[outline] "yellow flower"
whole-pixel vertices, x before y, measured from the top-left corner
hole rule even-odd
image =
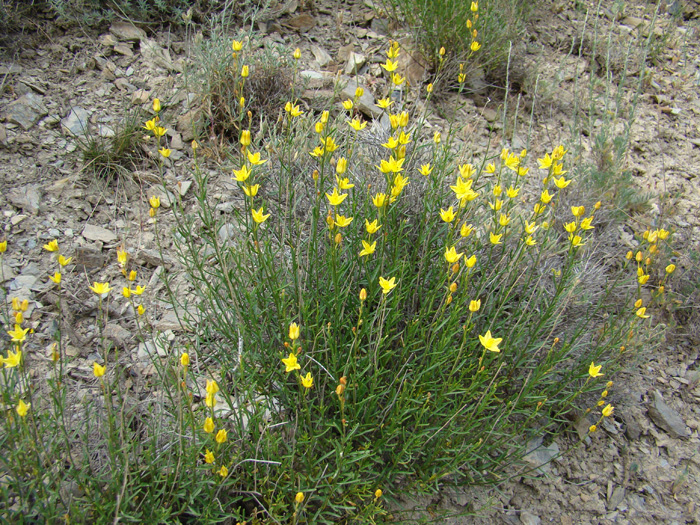
[[[166,134],[167,130],[166,128],[159,126],[157,126],[152,130],[155,137],[161,137]]]
[[[161,108],[161,104],[159,99],[157,98],[156,97],[153,101],[153,111],[157,113],[160,112]]]
[[[384,492],[380,489],[377,489],[375,492],[375,499],[378,499],[382,497],[383,493]]]
[[[640,318],[645,319],[651,317],[648,315],[646,315],[646,307],[641,307],[634,313]]]
[[[367,292],[365,288],[362,288],[359,294],[359,298],[361,302],[364,302],[367,298]]]
[[[215,459],[214,454],[208,449],[206,449],[206,451],[204,459],[207,464],[211,464],[214,463]]]
[[[473,41],[470,46],[471,51],[475,52],[479,50],[481,47],[481,43],[480,45],[477,41]]]
[[[227,477],[229,472],[228,471],[227,467],[224,465],[222,465],[218,472],[219,475],[223,478]]]
[[[545,205],[541,203],[536,203],[533,209],[533,210],[535,214],[539,214],[543,213],[546,209],[546,205]]]
[[[491,334],[490,330],[483,336],[479,334],[479,339],[482,345],[489,351],[498,353],[500,350],[498,346],[501,342],[503,338],[493,338]]]
[[[301,58],[301,50],[298,48],[296,48],[293,53],[293,57],[296,61],[297,60]]]
[[[544,190],[541,195],[540,199],[543,204],[547,204],[552,200],[553,196],[547,191],[549,190]]]
[[[181,354],[180,360],[180,364],[184,367],[185,367],[189,366],[190,362],[189,354],[185,352]]]
[[[360,253],[359,251],[359,256],[365,256],[373,254],[375,251],[377,242],[375,241],[370,244],[370,243],[364,240],[362,240],[363,249]]]
[[[569,233],[573,233],[577,230],[577,226],[575,222],[571,222],[569,223],[565,223],[564,226],[565,231],[566,231]]]
[[[227,441],[227,431],[224,429],[220,429],[217,433],[215,437],[216,442],[220,444],[222,444]]]
[[[395,277],[392,277],[388,280],[380,276],[379,279],[379,283],[382,289],[383,294],[388,294],[391,290],[397,286],[397,284],[395,281]]]
[[[43,246],[44,249],[50,252],[57,252],[59,249],[58,243],[56,239],[55,239],[44,245]]]
[[[377,232],[381,227],[381,225],[378,225],[377,219],[376,219],[370,223],[366,218],[365,223],[366,230],[370,235]]]
[[[170,156],[171,152],[171,150],[165,147],[161,147],[163,148],[159,149],[159,153],[165,158],[167,158]]]
[[[216,381],[207,379],[206,382],[206,390],[207,394],[211,394],[212,395],[216,394],[220,390],[218,385]]]
[[[515,188],[512,186],[511,186],[507,189],[506,193],[509,198],[514,198],[518,196],[520,190]]]
[[[594,229],[594,226],[591,224],[594,217],[592,216],[582,220],[580,225],[581,229],[586,230]]]
[[[108,293],[111,289],[108,282],[102,283],[95,282],[92,284],[94,285],[89,287],[93,292],[99,295],[103,295]]]
[[[342,103],[343,107],[348,111],[350,111],[353,107],[353,101],[350,99],[348,99],[343,102]]]
[[[8,357],[3,360],[5,368],[13,368],[18,366],[21,362],[22,354],[21,349],[20,351],[18,347],[15,353],[8,349]]]
[[[137,311],[139,315],[143,315],[145,312],[145,310],[142,304],[141,304],[137,306]]]
[[[251,134],[250,130],[243,130],[241,133],[240,141],[241,145],[248,147],[251,143]]]
[[[441,141],[441,134],[438,130],[434,133],[433,140],[436,145],[440,143]]]
[[[255,222],[259,224],[260,224],[266,221],[270,216],[270,214],[264,215],[263,212],[263,207],[259,207],[261,208],[258,210],[252,209],[252,216]]]
[[[496,211],[500,211],[501,207],[502,209],[503,201],[500,199],[496,199],[494,203],[490,203],[489,201],[489,206],[492,210]]]
[[[249,161],[251,165],[261,165],[268,161],[266,160],[268,159],[261,159],[261,153],[259,152],[253,153],[249,151],[247,153],[248,162]]]
[[[372,199],[374,205],[378,208],[380,208],[384,206],[386,202],[386,195],[383,193],[377,193]]]
[[[555,148],[554,149],[552,153],[552,159],[555,160],[560,160],[562,159],[564,155],[568,150],[564,150],[564,146],[560,145]]]
[[[300,334],[300,329],[297,323],[295,322],[294,322],[290,324],[289,329],[289,339],[293,341],[299,338]]]
[[[394,137],[389,137],[387,143],[382,144],[382,146],[388,149],[395,149],[399,144],[399,140]]]
[[[605,408],[602,409],[602,414],[604,417],[608,417],[611,416],[614,410],[614,408],[612,405],[608,404]]]
[[[22,342],[26,339],[26,335],[30,328],[24,329],[23,330],[19,324],[15,324],[14,330],[6,332],[12,337],[12,342]]]
[[[500,214],[499,219],[499,224],[504,227],[508,225],[510,221],[510,217],[505,214]]]
[[[557,187],[557,188],[562,189],[566,188],[571,182],[571,180],[566,180],[562,175],[559,179],[555,178],[552,179]]]
[[[452,206],[451,206],[446,210],[440,209],[440,215],[441,219],[445,222],[450,223],[455,219],[455,214]]]
[[[537,159],[539,164],[539,169],[548,169],[551,167],[553,159],[551,158],[549,154],[545,154],[544,158]]]
[[[207,417],[204,424],[203,428],[206,433],[213,433],[215,426],[213,419],[211,417]]]
[[[339,227],[345,227],[349,225],[352,221],[354,217],[345,217],[341,215],[336,215],[335,220],[335,224]]]
[[[354,118],[353,120],[349,122],[350,127],[352,127],[355,131],[359,131],[365,128],[367,124],[366,122],[361,122],[358,118]]]
[[[389,106],[393,104],[393,101],[389,98],[382,98],[384,99],[379,99],[376,104],[379,108],[385,109],[389,107]]]
[[[295,354],[290,352],[288,357],[282,359],[282,362],[285,366],[285,372],[288,373],[294,370],[300,370],[301,368],[298,362]]]
[[[96,378],[102,377],[105,374],[106,370],[106,366],[102,366],[100,365],[96,362],[94,362],[93,365],[93,373]]]
[[[501,238],[503,234],[496,234],[492,232],[490,232],[489,236],[490,242],[494,245],[502,244],[501,239]]]
[[[132,291],[130,292],[136,295],[140,295],[145,291],[145,287],[140,285],[133,290],[129,290]]]
[[[143,128],[149,131],[154,131],[157,125],[156,119],[155,118],[145,122]]]
[[[638,277],[638,281],[640,285],[646,284],[650,276],[647,274],[643,274]]]
[[[397,173],[403,170],[402,166],[405,159],[395,159],[392,155],[388,161],[382,159],[380,162],[380,166],[376,166],[381,172],[385,174],[390,172],[393,173]]]
[[[57,272],[54,272],[56,273],[52,276],[49,276],[49,279],[55,283],[58,284],[62,283],[61,282],[61,273]]]
[[[137,277],[137,273],[135,270],[131,270],[128,277],[128,280],[133,282],[136,278]]]
[[[240,170],[233,170],[234,176],[235,176],[235,180],[239,182],[245,182],[249,177],[251,173],[250,169],[245,165],[243,165]]]
[[[429,94],[433,92],[433,84],[431,83],[429,83],[426,88],[427,93],[429,93]]]
[[[481,303],[480,299],[476,299],[478,300],[471,300],[469,306],[469,310],[472,312],[476,312],[480,309]]]
[[[596,366],[593,361],[589,367],[588,373],[591,378],[595,378],[605,375],[599,372],[601,371],[602,365],[600,365]]]
[[[472,1],[471,4],[471,11],[473,12],[477,12],[478,10],[478,1]]]
[[[474,229],[472,224],[467,224],[467,222],[463,223],[460,229],[460,235],[465,238],[469,236],[473,231]]]
[[[419,171],[422,175],[426,176],[426,177],[430,175],[433,169],[433,167],[429,164],[424,164],[426,165],[422,165]]]
[[[248,186],[244,186],[243,189],[246,196],[251,197],[255,197],[257,194],[260,187],[259,183],[254,185]]]
[[[159,197],[155,196],[151,196],[149,199],[149,203],[152,208],[157,209],[160,207],[160,201]]]
[[[334,188],[332,194],[325,193],[327,198],[328,198],[329,202],[332,206],[338,206],[344,201],[348,194],[338,194],[338,188]]]
[[[300,376],[301,378],[302,386],[308,389],[312,388],[313,384],[313,379],[310,371],[304,376]]]
[[[5,252],[7,248],[7,240],[4,240],[0,242],[0,253],[5,253]]]
[[[537,244],[536,240],[531,236],[528,236],[524,241],[527,246],[533,246]]]
[[[381,67],[385,69],[389,73],[393,72],[397,69],[398,65],[398,61],[393,61],[390,59],[388,57],[385,64],[381,64]]]
[[[670,265],[666,266],[665,271],[667,274],[670,274],[674,272],[676,267],[674,264],[668,264]]]
[[[447,247],[444,254],[444,256],[446,260],[449,264],[452,264],[458,261],[459,259],[463,254],[462,252],[458,253],[457,254],[455,246],[453,246],[448,249]]]
[[[475,265],[477,261],[477,259],[475,255],[470,256],[472,257],[467,258],[465,254],[465,262],[468,268],[473,268]]]
[[[344,156],[337,160],[336,167],[336,173],[340,175],[344,174],[346,172],[347,168],[347,160]],[[342,187],[341,187],[341,189],[347,189]],[[343,179],[346,180],[348,179]],[[349,186],[352,187],[354,186]]]
[[[20,399],[18,404],[16,408],[16,411],[20,417],[24,418],[27,414],[30,407],[31,407],[31,403],[26,403],[22,400]]]
[[[578,235],[570,234],[568,238],[571,243],[572,247],[576,248],[584,245],[585,244],[582,240],[582,237]]]
[[[589,433],[593,433],[596,432],[597,428],[597,425],[594,424],[589,427]]]
[[[238,52],[240,52],[242,49],[242,42],[234,40],[233,39],[232,46],[233,51]]]
[[[405,77],[403,77],[397,73],[392,73],[391,78],[393,84],[398,87],[399,86],[404,83],[405,79]]]
[[[582,216],[585,212],[585,207],[583,206],[572,206],[571,209],[572,214],[577,218]]]
[[[211,393],[207,393],[205,397],[205,405],[210,408],[214,408],[216,406],[217,402],[215,394]]]
[[[304,113],[300,110],[300,109],[298,105],[294,105],[290,102],[287,102],[285,106],[285,110],[290,116],[295,117],[299,116]]]
[[[302,492],[298,492],[295,496],[295,501],[297,504],[301,504],[304,501],[305,497],[303,493]]]
[[[248,65],[244,65],[241,70],[241,77],[246,78],[249,76],[249,67]]]

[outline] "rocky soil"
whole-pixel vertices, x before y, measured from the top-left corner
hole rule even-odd
[[[106,280],[122,287],[115,249],[126,246],[139,273],[138,283],[150,286],[143,299],[152,328],[171,341],[180,328],[167,304],[158,299],[159,274],[174,263],[157,256],[153,222],[148,216],[147,195],[161,194],[166,228],[169,201],[179,195],[188,203],[190,186],[191,94],[184,89],[183,73],[192,63],[191,44],[197,33],[153,31],[119,22],[104,30],[45,28],[40,34],[19,36],[0,56],[0,220],[8,247],[2,272],[7,296],[30,299],[29,319],[35,330],[27,360],[37,378],[48,371],[51,335],[56,325],[55,286],[46,278],[56,270],[41,246],[55,237],[74,262],[64,274],[63,288],[67,293],[69,375],[75,380],[77,396],[96,394],[90,368],[97,355],[96,303],[86,284]],[[529,444],[533,451],[526,459],[535,470],[493,488],[447,489],[435,497],[397,501],[393,510],[398,522],[435,521],[438,510],[455,516],[438,520],[445,523],[635,523],[698,523],[700,519],[700,385],[697,299],[700,222],[700,188],[695,170],[700,164],[700,61],[696,4],[676,2],[661,9],[655,28],[658,45],[647,70],[630,135],[631,145],[624,167],[632,172],[639,192],[651,192],[650,209],[630,210],[628,225],[619,235],[660,226],[675,231],[678,301],[674,312],[657,316],[669,327],[659,351],[644,356],[640,364],[617,378],[610,399],[617,409],[601,430],[575,447],[578,437],[575,427],[553,440],[546,436]],[[591,61],[622,60],[613,50],[649,27],[653,13],[644,1],[627,1],[624,16],[616,19],[603,8],[602,33],[614,43],[610,57],[591,54],[575,44],[592,37],[586,10],[598,2],[548,2],[530,26],[527,42],[515,53],[527,72],[519,80],[523,98],[535,114],[529,149],[538,157],[561,140],[568,140],[577,90],[588,81]],[[305,2],[290,2],[259,20],[255,31],[264,47],[302,48],[302,68],[309,81],[306,104],[328,89],[328,79],[359,70],[359,82],[366,86],[365,113],[375,112],[373,93],[379,93],[383,82],[378,64],[387,45],[386,27],[367,3],[318,1],[310,10]],[[172,154],[166,166],[167,193],[158,180],[155,151],[152,147],[141,166],[113,181],[96,180],[78,156],[86,135],[112,137],[130,107],[147,107],[154,96],[164,100]],[[469,125],[462,139],[481,155],[489,135],[495,145],[505,136],[499,118],[504,92],[483,86],[461,101],[460,118]],[[120,298],[112,301],[107,336],[125,350],[121,358],[136,382],[146,386],[153,371],[148,351],[167,352],[167,345],[150,349],[136,343],[128,305]],[[212,160],[209,167],[219,180],[218,210],[235,206],[227,177]],[[414,84],[430,79],[419,58],[406,60]],[[525,117],[511,146],[523,147],[528,123]],[[454,94],[436,101],[435,114],[456,104]],[[642,69],[635,59],[627,72],[632,88]],[[593,158],[592,130],[583,127],[585,145]],[[632,91],[624,92],[628,108],[632,103]],[[429,123],[439,128],[443,122],[436,116]],[[519,93],[511,92],[511,109]],[[614,122],[615,129],[622,129],[623,119]],[[409,44],[410,34],[398,33]]]

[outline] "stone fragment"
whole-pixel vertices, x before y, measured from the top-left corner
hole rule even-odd
[[[520,515],[520,520],[523,525],[541,525],[541,519],[537,516],[527,511],[522,511]]]
[[[110,323],[105,326],[104,335],[107,339],[113,341],[117,346],[124,347],[127,342],[133,337],[132,333],[124,328],[120,325],[115,323]]]
[[[367,60],[365,56],[361,54],[353,52],[350,52],[348,56],[344,71],[346,75],[356,74],[360,69],[366,62]]]
[[[133,57],[134,55],[131,44],[124,43],[120,43],[114,46],[114,51],[121,55],[128,57]]]
[[[86,224],[84,228],[82,233],[83,237],[89,240],[94,241],[98,241],[106,243],[110,243],[116,241],[118,238],[114,233],[107,229],[89,224]]]
[[[10,189],[7,193],[7,197],[12,205],[34,215],[38,214],[40,210],[40,202],[42,197],[40,187],[37,185],[28,185]]]
[[[26,130],[28,130],[36,124],[40,118],[48,114],[48,110],[43,103],[43,98],[31,91],[8,105],[6,111],[6,116],[9,121],[20,126]]]
[[[538,437],[527,442],[526,449],[527,453],[522,459],[534,467],[535,471],[541,474],[547,472],[552,468],[549,464],[559,453],[560,451],[557,443],[555,442],[548,446],[543,446],[544,437]]]
[[[176,71],[181,72],[182,68],[180,64],[173,62],[172,58],[168,50],[160,46],[155,40],[145,38],[141,43],[141,53],[145,61],[149,62],[151,66],[158,67],[170,71]]]
[[[139,105],[144,103],[148,101],[150,97],[150,93],[146,90],[140,89],[133,93],[131,99],[131,103],[135,105]]]
[[[119,41],[141,41],[147,39],[147,35],[144,30],[128,22],[116,21],[110,26],[109,30]]]
[[[690,435],[684,421],[679,414],[665,403],[660,393],[656,389],[653,393],[653,399],[651,403],[648,407],[648,414],[651,420],[659,427],[667,432],[671,437],[678,438],[686,438]]]
[[[321,68],[325,67],[332,61],[332,57],[322,48],[316,45],[312,45],[310,49],[316,61]]]
[[[75,137],[87,135],[89,127],[89,119],[90,115],[88,111],[78,106],[72,108],[68,115],[63,119],[61,120],[61,124],[64,131],[70,135]]]
[[[608,500],[607,507],[608,511],[613,511],[617,509],[617,508],[624,499],[626,493],[625,488],[621,486],[616,486]]]

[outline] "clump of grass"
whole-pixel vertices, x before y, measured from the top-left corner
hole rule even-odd
[[[659,228],[640,234],[637,249],[600,256],[608,202],[589,199],[567,147],[559,144],[532,161],[530,152],[504,148],[479,161],[458,147],[453,133],[427,132],[427,109],[413,115],[391,97],[405,80],[394,70],[390,89],[380,101],[390,125],[381,144],[356,109],[361,88],[336,111],[305,112],[293,94],[274,114],[280,125],[269,135],[250,133],[241,107],[237,142],[227,150],[240,205],[222,216],[209,198],[213,175],[203,167],[199,143],[193,142],[194,203],[172,202],[174,232],[163,228],[159,198],[149,198],[149,219],[162,256],[168,251],[178,257],[184,275],[165,275],[166,294],[186,330],[162,356],[152,351],[153,399],[142,403],[143,392],[128,386],[128,366],[104,336],[112,301],[120,301],[141,341],[163,348],[163,337],[148,328],[143,287],[124,247],[117,251],[118,278],[91,285],[98,337],[94,338],[90,377],[69,375],[61,308],[69,290],[71,259],[56,240],[43,246],[56,257],[55,273],[49,276],[58,299],[49,379],[30,373],[34,360],[23,298],[15,298],[4,314],[7,330],[0,393],[4,407],[0,440],[6,477],[0,488],[0,507],[7,516],[52,521],[67,515],[74,521],[169,521],[283,523],[379,522],[387,518],[383,499],[405,492],[431,492],[445,484],[496,483],[525,468],[518,464],[528,437],[560,429],[563,421],[588,409],[594,414],[591,432],[615,410],[607,401],[611,375],[641,347],[655,344],[649,320],[655,305],[664,301],[673,266],[664,266],[671,233]],[[144,124],[154,155],[170,156],[160,102],[154,100],[152,116]],[[91,381],[95,394],[75,402],[76,380]],[[402,51],[393,43],[387,53],[387,71]],[[176,287],[176,282],[191,284],[191,296]],[[421,107],[429,108],[430,89]]]

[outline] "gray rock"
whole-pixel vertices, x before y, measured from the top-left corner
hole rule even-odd
[[[527,511],[522,511],[520,515],[520,520],[523,525],[541,525],[541,519],[537,516]]]
[[[75,137],[87,135],[89,127],[89,119],[90,115],[87,110],[77,106],[72,108],[68,115],[63,119],[61,121],[61,125],[65,132]]]
[[[366,86],[358,86],[363,88],[364,92],[357,102],[357,106],[360,111],[367,116],[373,118],[380,118],[383,113],[382,109],[375,105],[374,98]],[[353,79],[348,79],[346,84],[342,91],[342,96],[346,99],[354,99],[356,88],[357,90],[358,85],[357,81]]]
[[[120,43],[114,46],[114,51],[121,55],[128,57],[133,57],[134,55],[131,44],[124,43]]]
[[[527,443],[526,448],[527,453],[522,459],[535,468],[535,471],[541,474],[545,473],[551,469],[550,463],[560,452],[558,445],[555,441],[549,446],[543,446],[543,437],[539,437],[531,440]]]
[[[26,130],[28,130],[37,123],[40,118],[48,114],[48,110],[43,103],[43,97],[31,92],[23,96],[8,105],[6,111],[6,117],[11,122],[19,125]]]
[[[128,22],[117,21],[110,26],[109,30],[116,39],[123,41],[141,41],[147,38],[146,32],[142,29]]]
[[[659,427],[667,432],[671,437],[678,438],[686,438],[690,435],[684,421],[679,414],[667,405],[659,392],[655,390],[653,393],[653,401],[648,407],[648,414],[651,420]]]
[[[106,243],[108,243],[116,241],[119,238],[111,231],[101,227],[88,224],[86,224],[84,228],[82,233],[83,237],[89,240],[94,241],[100,241]]]
[[[367,60],[365,56],[361,54],[353,52],[350,52],[348,56],[346,64],[344,70],[345,74],[349,75],[358,72],[362,66],[366,63]]]
[[[321,68],[325,67],[332,61],[332,57],[322,48],[316,45],[311,45],[311,51],[316,61]]]
[[[613,491],[608,501],[607,507],[608,511],[612,511],[616,510],[619,505],[624,500],[626,492],[625,488],[621,486],[617,486]]]
[[[34,215],[38,214],[40,210],[41,193],[39,185],[29,185],[18,188],[11,189],[7,194],[8,199],[14,206]]]
[[[110,323],[105,326],[104,333],[104,337],[112,341],[117,345],[123,348],[127,342],[133,337],[132,333],[124,328],[118,324],[114,323]]]

